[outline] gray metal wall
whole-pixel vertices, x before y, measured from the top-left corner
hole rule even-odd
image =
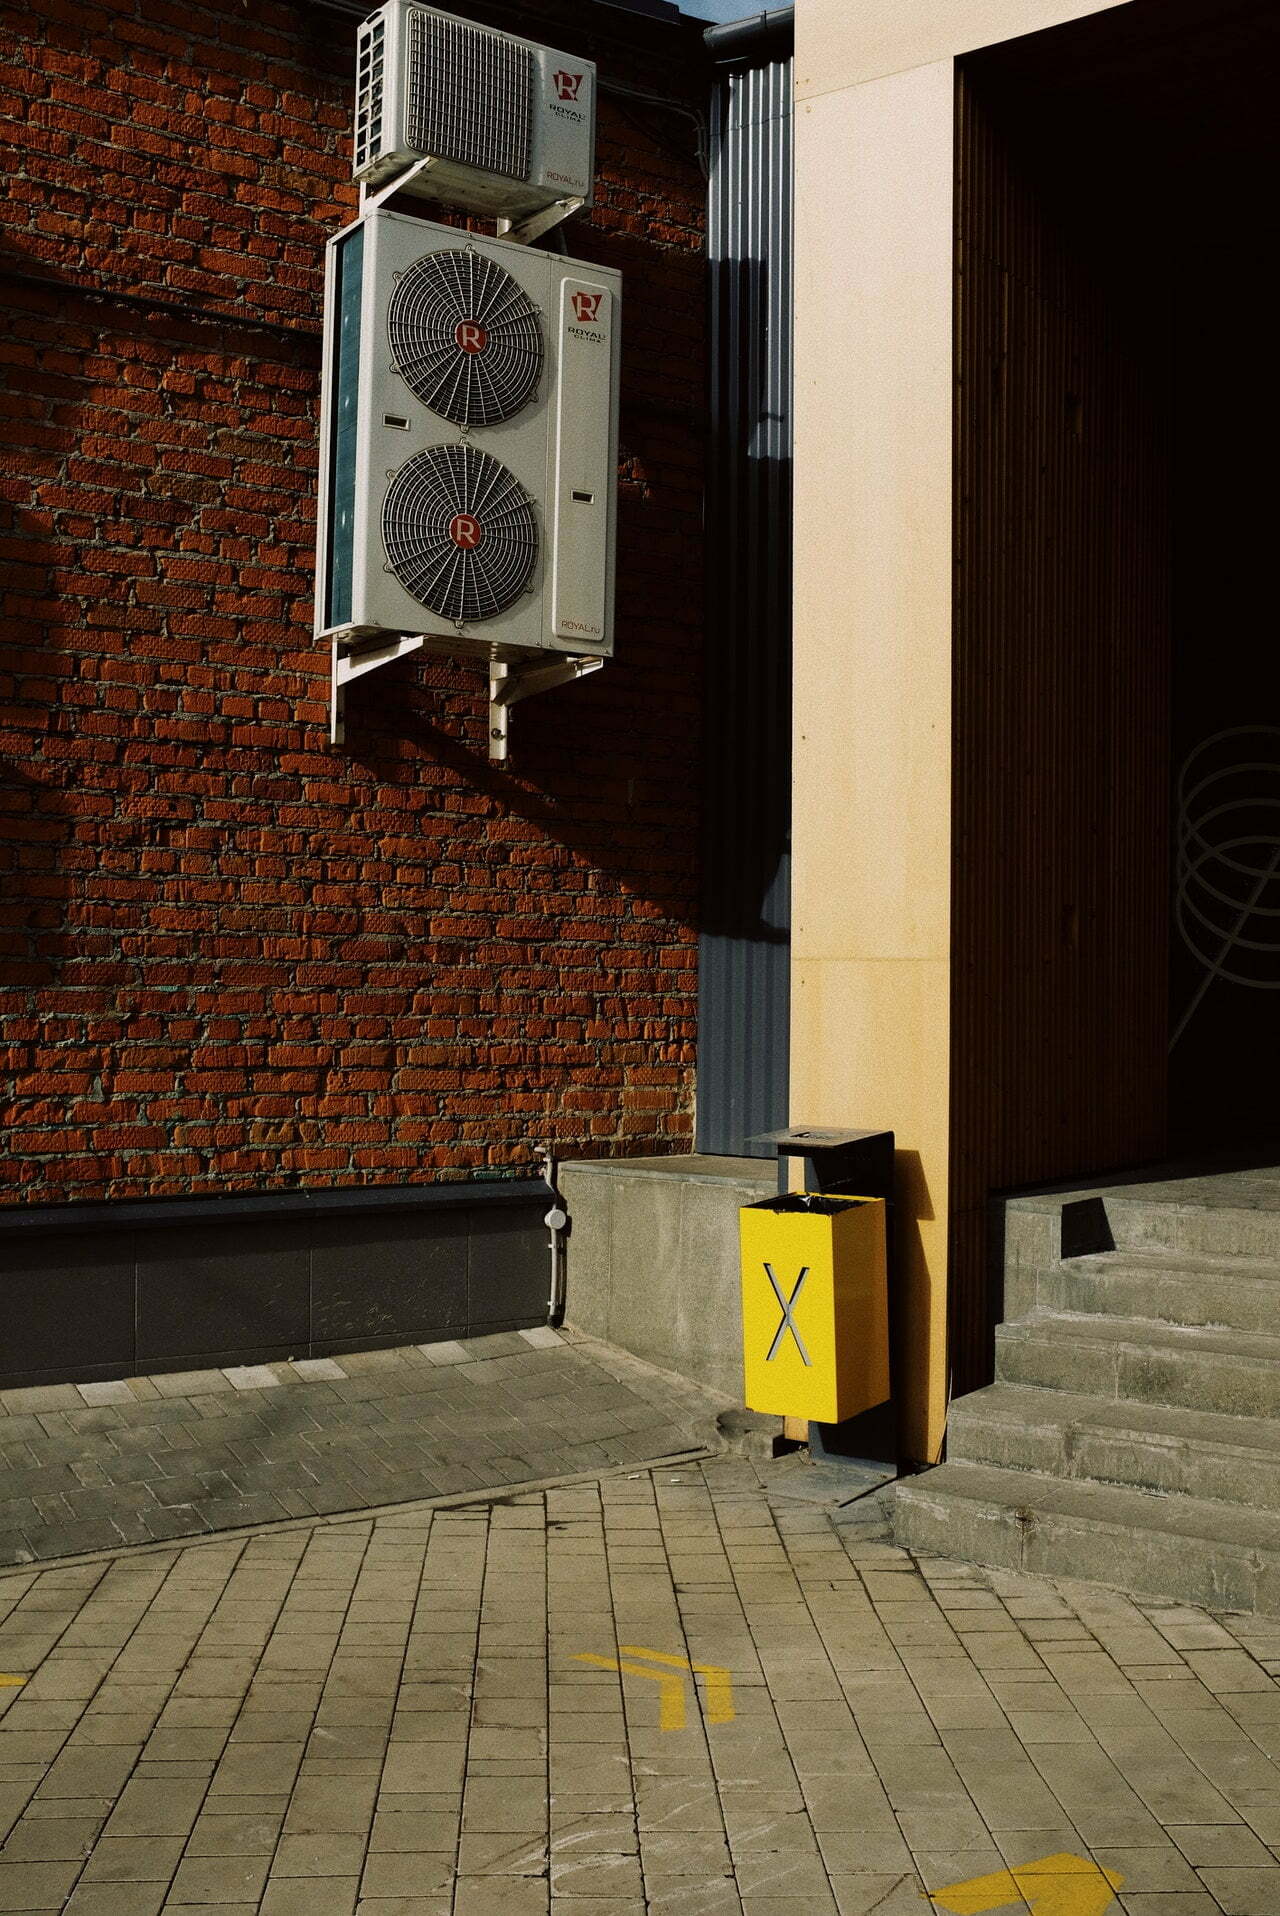
[[[792,58],[776,32],[740,64],[719,68],[714,91],[708,244],[711,326],[711,442],[708,466],[708,613],[704,874],[701,924],[697,1144],[703,1152],[744,1153],[751,1135],[787,1122],[789,921],[792,374]]]

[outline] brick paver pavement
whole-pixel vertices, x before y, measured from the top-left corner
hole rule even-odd
[[[0,1567],[131,1544],[177,1538],[283,1519],[357,1510],[579,1473],[705,1446],[724,1400],[589,1339],[547,1328],[349,1356],[0,1392]]]
[[[452,1507],[308,1524],[0,1576],[0,1671],[24,1680],[0,1689],[0,1829],[12,1828],[0,1862],[0,1911],[126,1916],[202,1908],[249,1916],[896,1916],[989,1908],[1057,1916],[1276,1915],[1280,1908],[1280,1626],[908,1557],[886,1544],[875,1498],[834,1511],[804,1495],[817,1481],[804,1464],[723,1457]]]

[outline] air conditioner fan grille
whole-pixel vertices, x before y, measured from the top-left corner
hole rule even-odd
[[[414,9],[410,16],[406,139],[413,150],[521,181],[529,177],[534,83],[534,54],[528,46],[488,30]]]
[[[387,323],[392,361],[415,396],[443,418],[467,427],[488,426],[509,420],[527,404],[537,388],[543,366],[543,339],[537,308],[510,273],[484,254],[459,248],[420,257],[400,278],[389,301]]]
[[[413,456],[390,482],[382,510],[382,536],[392,571],[412,597],[443,618],[461,625],[493,618],[515,603],[529,584],[538,556],[538,527],[531,500],[514,476],[492,456],[467,443],[438,446]]]

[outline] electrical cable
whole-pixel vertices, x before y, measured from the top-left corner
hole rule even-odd
[[[619,99],[628,99],[647,106],[681,115],[693,123],[696,135],[696,162],[704,178],[710,178],[710,140],[708,116],[700,109],[672,98],[612,81],[599,80],[600,90]],[[666,152],[682,160],[687,156],[678,152],[650,129],[643,126],[625,108],[619,107],[624,118]]]
[[[104,286],[91,286],[78,281],[19,271],[0,263],[0,279],[9,284],[25,285],[69,297],[77,297],[122,305],[145,312],[164,312],[185,320],[227,328],[260,331],[291,342],[319,343],[323,335],[319,327],[293,326],[267,320],[250,314],[167,299],[157,295],[132,293]]]

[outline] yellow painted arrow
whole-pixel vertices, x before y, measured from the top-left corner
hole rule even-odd
[[[643,1657],[655,1662],[705,1676],[706,1703],[705,1720],[711,1724],[726,1723],[735,1719],[732,1684],[729,1672],[725,1667],[693,1662],[685,1658],[633,1645],[621,1645],[623,1655]]]
[[[1023,1901],[1034,1916],[1105,1916],[1124,1880],[1120,1874],[1104,1869],[1093,1861],[1068,1853],[1060,1853],[970,1880],[933,1893],[930,1900],[953,1916],[979,1916]]]

